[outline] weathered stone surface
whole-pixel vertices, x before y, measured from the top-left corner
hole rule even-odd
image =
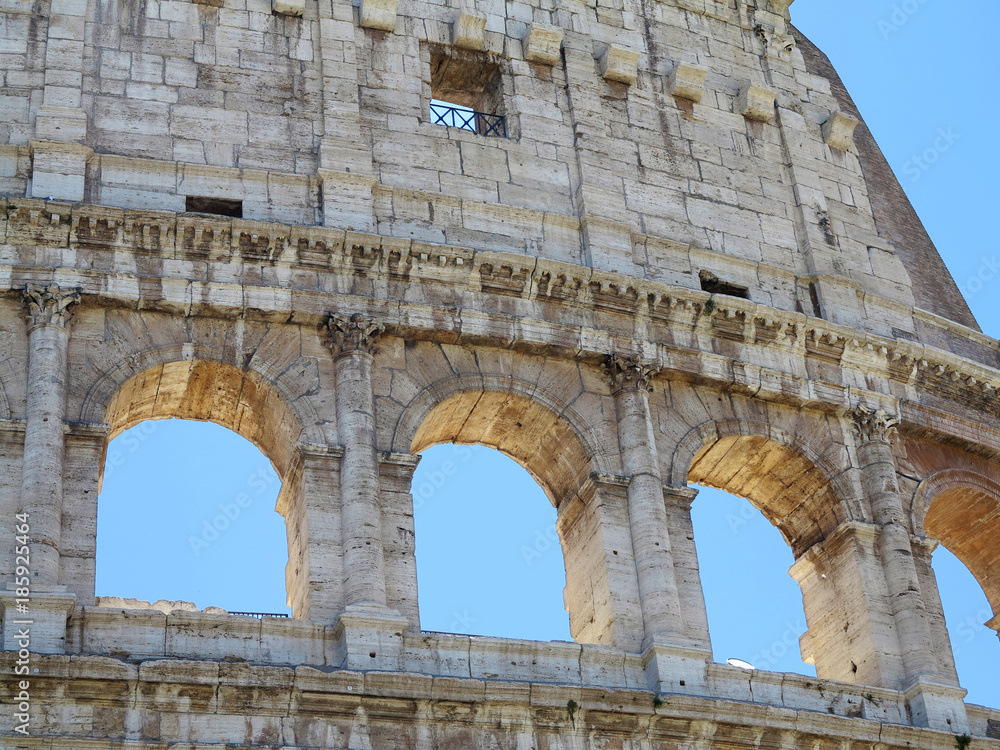
[[[0,0],[0,190],[0,418],[0,515],[30,510],[38,601],[35,690],[46,748],[85,746],[478,747],[639,744],[667,747],[826,747],[949,748],[965,730],[989,748],[1000,714],[963,703],[930,556],[938,538],[968,565],[1000,612],[1000,344],[977,332],[951,281],[914,261],[937,256],[917,225],[885,230],[906,199],[857,124],[836,75],[787,24],[788,0],[744,5],[688,0],[651,7],[550,7],[536,1],[452,8],[417,0],[400,9],[393,0],[313,6],[282,2],[159,2],[113,10],[73,0],[38,7]],[[141,421],[175,417],[215,421],[257,444],[282,478],[277,509],[287,523],[289,619],[236,617],[218,608],[94,596],[98,493],[106,442]],[[537,479],[556,509],[573,643],[544,643],[422,632],[419,618],[411,478],[421,450],[441,442],[490,445],[518,461]],[[692,483],[721,488],[753,501],[790,544],[809,626],[800,644],[818,679],[714,665],[691,518]],[[466,128],[432,123],[428,103],[439,96],[504,122],[506,138],[472,115]],[[17,660],[16,589],[0,596],[4,670]],[[13,582],[18,567],[11,547],[0,548],[0,577]]]

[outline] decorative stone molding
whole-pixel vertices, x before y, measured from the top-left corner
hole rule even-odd
[[[742,115],[748,119],[761,122],[769,122],[775,117],[775,100],[778,93],[746,82],[742,88],[737,100],[736,108]]]
[[[485,46],[485,28],[487,21],[486,15],[473,10],[462,10],[457,20],[452,25],[452,42],[454,46],[472,50],[483,50]]]
[[[704,94],[704,86],[707,73],[706,69],[695,65],[684,63],[678,63],[668,76],[667,83],[667,91],[674,96],[696,102],[700,102]]]
[[[352,314],[349,319],[330,313],[327,317],[324,325],[326,332],[326,344],[332,351],[335,358],[350,352],[361,352],[372,355],[377,353],[377,339],[385,330],[384,324],[366,319],[359,313]]]
[[[630,389],[651,391],[651,381],[663,369],[658,365],[650,364],[645,362],[639,357],[632,355],[624,357],[614,352],[608,356],[604,366],[608,381],[612,388],[612,392]]]
[[[598,62],[601,75],[606,79],[630,85],[636,80],[638,72],[638,61],[640,56],[639,52],[623,47],[611,44],[600,57]]]
[[[553,65],[558,62],[561,56],[561,48],[563,36],[563,29],[556,26],[544,24],[530,24],[523,41],[524,58],[529,61],[547,65]]]
[[[835,112],[822,126],[822,132],[825,143],[833,148],[845,151],[851,151],[854,147],[854,133],[859,121],[855,118],[841,112]]]
[[[790,60],[792,52],[796,46],[796,42],[794,36],[784,33],[777,29],[768,29],[761,26],[758,30],[758,34],[765,43],[765,55],[774,58],[787,61]]]
[[[900,422],[899,418],[880,408],[872,409],[861,403],[852,412],[853,421],[852,425],[855,435],[864,443],[876,442],[890,444],[897,438],[897,429]]]
[[[398,8],[398,0],[362,0],[360,16],[361,27],[392,32],[395,28]]]
[[[25,286],[23,293],[29,321],[32,328],[40,326],[56,326],[65,328],[69,322],[72,316],[71,306],[81,301],[79,289],[64,290],[57,284],[42,285],[30,283]]]

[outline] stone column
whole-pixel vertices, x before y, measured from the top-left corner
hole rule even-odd
[[[344,557],[345,605],[386,606],[386,590],[381,511],[372,379],[373,356],[377,339],[385,327],[356,314],[347,319],[332,314],[327,319],[327,343],[334,355],[337,420],[339,436],[344,449],[340,480]]]
[[[615,401],[619,444],[624,472],[629,483],[627,492],[629,521],[638,582],[646,647],[655,640],[680,643],[683,626],[669,538],[660,471],[648,399],[649,382],[659,370],[636,358],[611,355],[605,363]]]
[[[28,284],[24,292],[29,321],[28,337],[29,351],[25,435],[20,497],[22,509],[30,514],[32,569],[35,581],[51,585],[59,584],[60,556],[59,550],[62,514],[67,374],[68,327],[71,306],[81,300],[78,290],[65,290],[54,284],[44,285]]]
[[[691,506],[699,491],[688,487],[664,485],[663,490],[667,515],[668,533],[670,539],[679,601],[683,603],[681,611],[684,633],[689,643],[710,651],[711,645],[705,600],[703,591],[691,517]]]
[[[876,549],[882,567],[903,665],[904,684],[895,687],[904,691],[915,724],[963,732],[969,725],[963,702],[964,691],[949,683],[941,674],[931,629],[930,614],[927,610],[896,478],[896,467],[891,447],[900,420],[880,409],[871,409],[861,404],[853,413],[853,425],[864,493],[870,506],[874,524],[879,528]]]
[[[938,670],[917,573],[896,477],[896,469],[891,447],[899,420],[881,410],[872,410],[860,405],[852,415],[864,492],[871,509],[873,522],[881,528],[877,542],[877,551],[883,567],[900,645],[906,679],[910,681],[918,676],[936,674]]]

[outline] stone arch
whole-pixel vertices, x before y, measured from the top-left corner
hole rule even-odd
[[[848,466],[837,466],[828,458],[820,454],[799,436],[764,422],[749,420],[722,420],[708,422],[691,429],[680,441],[672,458],[669,480],[676,486],[683,486],[692,481],[749,499],[781,533],[797,558],[804,552],[824,539],[843,522],[864,517],[862,505],[854,497],[847,475]]]
[[[302,428],[298,418],[282,395],[255,370],[242,371],[232,365],[216,361],[180,359],[148,367],[120,384],[97,420],[110,424],[109,441],[125,430],[147,420],[178,418],[214,422],[235,432],[253,443],[271,460],[282,480],[287,475]],[[97,399],[87,400],[92,411],[96,411]]]
[[[977,472],[965,469],[943,469],[925,478],[918,487],[911,506],[913,525],[917,534],[924,534],[938,540],[963,562],[982,587],[995,615],[1000,614],[1000,482]],[[993,627],[997,627],[1000,623],[994,622]]]
[[[239,372],[239,378],[263,387],[287,408],[299,430],[291,439],[290,447],[299,442],[322,444],[325,440],[320,424],[322,420],[310,400],[302,397],[283,382],[282,373],[261,357],[256,357],[243,368],[223,361],[215,350],[195,344],[180,343],[170,346],[149,348],[134,353],[103,373],[92,382],[81,402],[78,419],[83,422],[98,423],[106,420],[111,402],[126,384],[141,374],[158,368],[188,366],[195,362],[210,363],[224,367],[233,378]],[[112,426],[111,439],[120,432]]]
[[[515,378],[484,376],[445,378],[423,389],[403,409],[392,432],[392,452],[415,453],[437,443],[480,443],[496,449],[518,462],[536,479],[556,506],[577,491],[591,473],[613,474],[614,459],[579,413],[568,404],[534,385]],[[554,446],[551,451],[540,451],[542,444]]]
[[[520,464],[532,475],[558,510],[557,526],[566,570],[566,585],[563,600],[569,614],[571,634],[577,642],[611,644],[629,651],[639,650],[643,635],[635,566],[632,561],[626,494],[628,484],[614,475],[615,459],[580,412],[543,389],[518,379],[478,375],[442,379],[416,393],[403,408],[391,433],[393,452],[416,453],[434,444],[451,442],[482,444],[502,452]]]

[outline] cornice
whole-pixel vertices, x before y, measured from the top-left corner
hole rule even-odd
[[[401,291],[416,281],[494,299],[481,310],[463,307],[459,317],[463,326],[483,315],[519,320],[517,341],[499,341],[498,345],[573,350],[580,358],[598,361],[611,350],[646,355],[656,350],[664,370],[676,375],[729,382],[732,389],[764,395],[771,390],[794,402],[832,402],[846,412],[868,397],[907,401],[906,388],[917,387],[1000,416],[1000,371],[919,342],[881,337],[828,321],[742,299],[589,268],[545,258],[479,250],[317,227],[265,223],[218,217],[61,204],[9,198],[14,207],[0,224],[0,242],[17,245],[131,252],[156,256],[188,270],[242,260],[247,266],[279,268],[270,282],[244,285],[162,275],[172,283],[151,285],[162,295],[167,286],[184,300],[144,299],[142,277],[85,268],[59,270],[60,283],[80,285],[84,294],[105,304],[202,314],[195,301],[210,298],[212,307],[254,306],[247,300],[256,294],[263,300],[294,296],[306,302],[290,321],[321,325],[330,297],[313,311],[308,296],[323,297],[317,288],[282,286],[277,279],[312,273],[368,278],[375,291],[367,315],[383,314],[389,333],[409,337],[489,340],[491,335],[434,331],[441,315],[420,311],[424,303],[414,300],[407,315],[385,309],[406,298]],[[920,320],[1000,352],[1000,344],[978,332],[918,310],[911,310]],[[819,381],[794,365],[810,359],[858,373],[839,384]],[[747,357],[757,348],[784,351],[793,371],[779,370],[750,361],[773,362],[775,357]],[[29,268],[18,267],[0,274],[12,288],[32,278]],[[741,357],[716,354],[718,340],[746,346]],[[539,306],[571,309],[573,315],[541,316]],[[207,287],[231,287],[232,294],[203,295]],[[548,322],[573,319],[573,324]]]

